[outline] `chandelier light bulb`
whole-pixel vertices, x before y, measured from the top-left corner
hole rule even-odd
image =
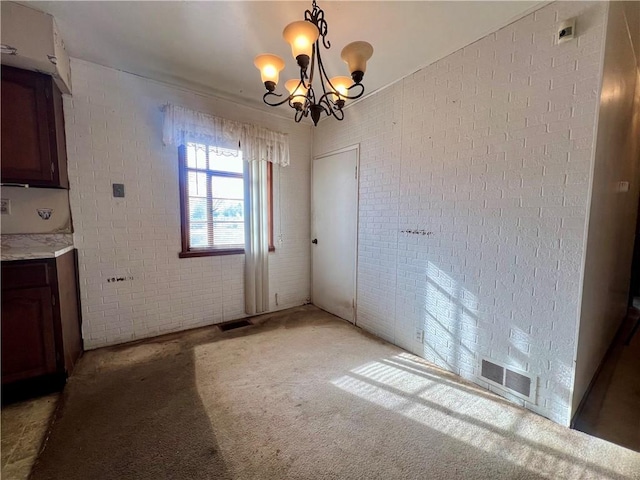
[[[284,68],[285,64],[283,59],[277,55],[267,54],[257,55],[254,61],[254,65],[260,70],[262,82],[264,83],[268,91],[273,91],[279,80],[279,74]]]
[[[342,60],[346,62],[353,79],[355,83],[360,83],[366,71],[366,64],[373,54],[373,47],[367,42],[361,41],[357,41],[349,44],[344,47],[341,53]]]
[[[296,21],[287,25],[283,31],[283,38],[291,45],[293,57],[297,60],[299,67],[306,68],[312,55],[313,45],[319,36],[319,31],[315,24],[308,21]]]
[[[330,83],[338,94],[344,97],[348,96],[348,89],[353,83],[352,78],[345,76],[337,76],[330,79]]]
[[[305,104],[308,89],[304,86],[300,80],[296,79],[291,79],[285,82],[285,87],[289,92],[291,96],[291,102],[296,108],[299,104],[300,108]]]

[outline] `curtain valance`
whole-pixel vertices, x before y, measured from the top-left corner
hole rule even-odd
[[[289,165],[289,148],[288,135],[254,125],[234,121],[195,111],[182,107],[168,104],[164,106],[163,143],[168,146],[179,146],[191,142],[202,143],[215,146],[224,149],[236,150],[241,149],[243,158],[247,161],[265,160],[283,166]]]

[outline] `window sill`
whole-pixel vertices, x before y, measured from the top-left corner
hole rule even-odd
[[[179,252],[178,257],[182,258],[205,257],[210,256],[235,255],[240,255],[245,253],[245,251],[242,247],[241,249],[226,249],[204,250],[198,250]],[[275,252],[275,246],[269,246],[269,252]]]

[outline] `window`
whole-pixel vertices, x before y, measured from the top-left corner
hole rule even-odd
[[[244,253],[244,162],[241,151],[218,148],[206,144],[188,143],[179,148],[182,249],[180,257],[238,254]],[[272,165],[269,161],[267,169],[269,234],[269,250],[273,252],[272,189]]]

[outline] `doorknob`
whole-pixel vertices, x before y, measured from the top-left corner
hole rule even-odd
[[[313,239],[312,242],[314,244],[318,244],[318,240],[317,239]]]

